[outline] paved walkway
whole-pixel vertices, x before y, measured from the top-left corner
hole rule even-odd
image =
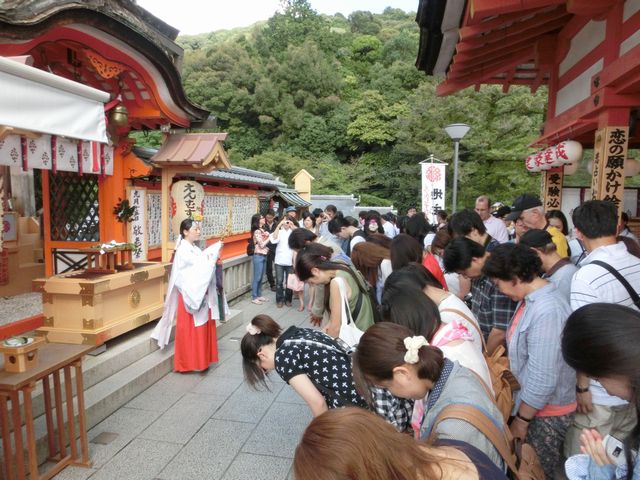
[[[243,310],[245,322],[219,341],[220,363],[205,373],[178,374],[170,373],[88,432],[92,469],[69,467],[59,474],[55,479],[128,480],[158,479],[169,480],[187,479],[230,480],[293,480],[291,468],[294,451],[301,433],[312,418],[309,409],[297,395],[274,372],[270,385],[271,391],[255,392],[244,382],[239,347],[246,323],[257,313],[269,313],[284,329],[291,325],[307,324],[307,314],[296,311],[297,301],[289,308],[276,309],[271,291],[270,302],[260,307],[244,300],[232,308]]]

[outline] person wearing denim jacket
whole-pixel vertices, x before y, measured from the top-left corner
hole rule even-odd
[[[560,452],[566,432],[570,424],[576,407],[575,396],[574,370],[569,367],[562,357],[560,341],[563,327],[571,312],[569,303],[552,283],[540,278],[541,262],[536,252],[528,246],[517,244],[502,244],[493,251],[482,272],[494,280],[501,292],[519,303],[507,329],[507,345],[511,371],[522,387],[514,395],[513,420],[509,426],[514,437],[523,438],[534,447],[548,478],[552,478],[561,461]]]

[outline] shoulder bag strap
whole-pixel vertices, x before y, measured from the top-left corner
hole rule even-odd
[[[346,280],[340,277],[335,277],[335,281],[337,282],[339,289],[341,297],[342,307],[342,313],[345,318],[347,324],[353,323],[355,326],[354,314],[353,316],[349,306],[348,297],[346,289]]]
[[[477,321],[472,319],[461,311],[456,309],[444,309],[439,312],[450,312],[455,313],[466,319],[474,328],[478,333],[482,343],[482,350],[484,353],[488,353],[484,336],[482,332],[478,326]]]
[[[620,273],[610,265],[604,262],[599,260],[596,260],[589,263],[594,264],[600,266],[604,268],[616,278],[623,286],[627,291],[631,299],[636,306],[640,309],[640,297],[636,291]]]
[[[473,426],[489,439],[509,468],[515,474],[518,470],[516,464],[516,460],[509,445],[505,432],[501,432],[499,428],[480,410],[470,405],[464,405],[456,404],[445,407],[437,417],[431,430],[430,440],[437,436],[436,431],[436,426],[441,422],[447,419],[456,419],[465,421]]]
[[[357,278],[354,278],[356,283],[358,286],[358,294],[355,306],[352,313],[349,307],[348,297],[346,291],[346,280],[340,277],[336,277],[339,281],[341,292],[343,299],[346,304],[345,307],[350,320],[355,324],[355,320],[358,316],[360,312],[362,306],[363,300],[363,295]]]

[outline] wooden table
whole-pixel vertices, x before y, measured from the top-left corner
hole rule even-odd
[[[25,479],[24,448],[20,402],[20,392],[22,392],[29,476],[30,480],[50,479],[68,465],[90,467],[85,415],[84,394],[81,360],[84,355],[95,348],[95,346],[49,343],[40,347],[38,365],[32,369],[21,373],[0,372],[0,423],[4,453],[4,478],[8,480]],[[38,381],[42,381],[48,442],[49,461],[56,463],[44,474],[39,473],[31,394]],[[71,370],[75,369],[77,412],[74,413]],[[65,439],[65,428],[61,382],[61,372],[63,372],[67,419]],[[9,423],[8,400],[11,402],[12,432]],[[11,432],[14,438],[15,452],[12,451]],[[76,440],[79,435],[80,441],[80,456],[78,450]],[[52,377],[54,402],[52,403],[51,381]],[[78,436],[76,433],[76,415],[78,425]],[[56,411],[54,427],[53,409]],[[70,452],[66,453],[68,443]]]

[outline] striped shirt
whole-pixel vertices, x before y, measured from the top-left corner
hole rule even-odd
[[[574,311],[584,305],[600,302],[611,303],[637,308],[634,304],[627,290],[609,271],[598,265],[590,265],[594,260],[599,260],[610,265],[619,272],[636,291],[640,294],[640,259],[630,254],[623,242],[614,244],[598,247],[582,260],[580,269],[574,274],[571,284],[571,307]],[[598,382],[591,380],[590,387],[593,403],[608,406],[625,405],[625,401],[617,397],[608,395],[605,390]]]
[[[597,265],[589,265],[592,261],[599,260],[610,265],[620,273],[639,294],[640,292],[640,259],[630,254],[623,242],[600,247],[592,251],[581,263],[581,268],[574,274],[571,284],[571,293],[570,297],[572,310],[575,310],[584,305],[599,302],[614,303],[635,308],[629,294],[625,288],[612,274],[602,267]]]

